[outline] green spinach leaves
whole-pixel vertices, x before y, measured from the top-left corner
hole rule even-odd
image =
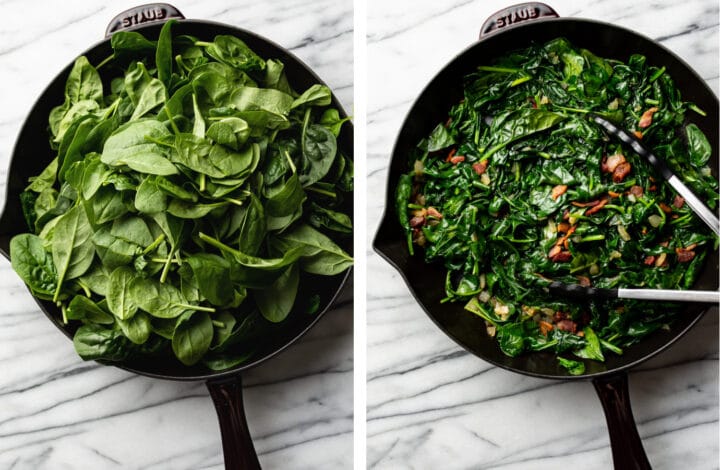
[[[316,83],[300,94],[293,89],[280,61],[261,58],[237,37],[217,36],[211,43],[188,36],[173,37],[173,20],[165,23],[156,42],[136,32],[117,32],[110,41],[115,55],[101,69],[116,73],[103,84],[97,69],[84,57],[77,58],[67,80],[63,102],[49,115],[50,145],[58,154],[42,173],[31,179],[20,199],[30,231],[11,240],[11,264],[36,297],[57,302],[65,322],[79,322],[74,339],[75,349],[82,358],[121,362],[132,357],[171,354],[187,367],[200,364],[213,370],[233,367],[251,358],[266,334],[292,314],[306,314],[305,292],[319,306],[321,302],[306,273],[335,277],[352,266],[352,257],[340,247],[349,245],[353,222],[347,212],[352,191],[352,162],[337,145],[344,120],[333,106],[330,89]]]
[[[441,263],[447,270],[444,301],[464,302],[467,310],[478,316],[503,353],[511,357],[538,351],[553,351],[568,374],[583,374],[587,363],[563,357],[571,354],[586,361],[604,361],[608,354],[617,354],[658,329],[670,327],[681,305],[597,299],[582,303],[553,298],[543,289],[552,281],[605,288],[632,287],[687,289],[695,282],[708,249],[717,249],[718,240],[651,166],[628,147],[606,136],[601,128],[586,117],[588,113],[600,114],[634,133],[651,148],[713,209],[718,205],[718,182],[708,166],[713,149],[695,120],[696,105],[680,100],[680,91],[663,67],[649,66],[643,56],[631,55],[626,63],[603,59],[560,38],[506,55],[464,77],[464,100],[451,109],[408,156],[408,171],[398,179],[394,206],[407,238],[410,255],[418,245],[427,263]],[[301,245],[307,255],[313,249],[292,236],[307,229],[301,226],[280,237],[279,243]],[[320,259],[341,261],[325,252]],[[304,257],[303,266],[311,268],[313,261]]]

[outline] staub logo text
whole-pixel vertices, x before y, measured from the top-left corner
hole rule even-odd
[[[507,26],[520,22],[531,19],[537,18],[539,15],[538,9],[534,7],[529,6],[527,7],[520,8],[512,11],[508,14],[503,16],[496,19],[496,24],[497,28],[501,28]]]
[[[129,27],[141,24],[150,21],[166,19],[167,13],[165,9],[160,7],[151,7],[137,11],[131,15],[123,18],[122,23],[123,27]]]

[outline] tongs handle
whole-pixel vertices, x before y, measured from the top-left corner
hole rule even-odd
[[[576,284],[566,284],[559,282],[552,282],[549,286],[549,290],[551,294],[558,296],[580,300],[591,298],[612,298],[633,299],[655,301],[668,301],[689,302],[712,303],[716,304],[720,302],[720,291],[684,290],[660,289],[633,289],[629,288],[607,289],[581,286]]]

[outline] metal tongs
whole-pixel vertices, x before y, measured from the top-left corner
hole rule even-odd
[[[639,155],[643,157],[653,165],[656,170],[660,173],[685,201],[694,212],[714,231],[716,235],[720,235],[720,222],[713,212],[675,175],[671,171],[662,160],[641,144],[640,140],[619,128],[607,120],[591,113],[590,118],[607,130],[609,134],[613,135],[629,146]]]
[[[550,294],[579,299],[586,299],[591,297],[634,299],[660,301],[670,301],[716,303],[720,303],[720,292],[716,291],[683,290],[661,289],[630,289],[626,288],[610,289],[594,288],[556,282],[552,282],[549,286]],[[602,117],[592,114],[589,117],[604,128],[610,134],[618,138],[651,163],[654,167],[683,198],[688,205],[716,234],[720,236],[720,222],[713,212],[668,168],[664,161],[643,146],[639,140]]]

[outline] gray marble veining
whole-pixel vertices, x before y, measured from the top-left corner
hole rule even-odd
[[[203,383],[168,382],[141,377],[118,369],[80,360],[70,342],[44,317],[4,257],[0,262],[0,469],[105,469],[116,468],[175,469],[223,469],[220,435],[213,405]],[[302,341],[244,376],[246,415],[263,468],[335,469],[353,466],[352,285],[336,305]],[[8,161],[23,119],[47,83],[80,52],[101,39],[108,21],[122,10],[143,3],[133,0],[93,2],[70,0],[60,2],[6,0],[0,3],[0,68],[2,72],[0,96],[0,207],[4,205]],[[352,1],[323,1],[285,0],[270,2],[181,1],[172,1],[188,18],[213,20],[252,30],[291,50],[329,84],[349,113],[352,109],[353,45],[352,34],[353,20]]]
[[[410,106],[427,82],[454,56],[476,40],[482,22],[488,15],[514,2],[458,0],[448,2],[370,1],[368,8],[368,242],[368,363],[367,417],[368,421],[368,467],[379,469],[497,469],[510,470],[567,468],[612,469],[608,435],[601,407],[591,384],[550,381],[517,375],[495,367],[462,350],[433,324],[412,298],[399,275],[369,247],[384,207],[386,171],[395,137]],[[634,415],[653,469],[718,469],[718,321],[716,308],[673,348],[641,366],[629,376]],[[718,94],[718,3],[713,1],[620,1],[576,2],[569,0],[557,0],[549,2],[561,15],[589,18],[629,27],[661,42],[686,60]]]

